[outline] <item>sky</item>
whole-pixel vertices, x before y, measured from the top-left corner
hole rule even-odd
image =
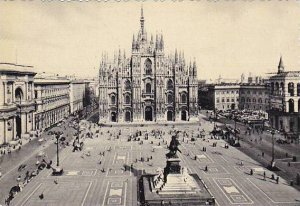
[[[240,78],[241,73],[258,75],[276,71],[281,54],[286,70],[300,70],[300,1],[270,1],[258,0],[240,1],[236,0],[228,1],[180,1],[176,2],[154,1],[128,1],[124,2],[110,1],[91,1],[85,2],[60,0],[41,0],[23,1],[0,1],[0,62],[8,62],[34,66],[35,72],[47,72],[86,77],[97,76],[102,52],[107,51],[111,58],[117,49],[125,50],[128,58],[131,51],[132,36],[137,33],[140,27],[140,9],[142,4],[144,9],[145,27],[148,34],[164,33],[165,54],[174,53],[175,48],[184,52],[187,61],[196,59],[199,79],[215,79],[220,75],[225,78]]]

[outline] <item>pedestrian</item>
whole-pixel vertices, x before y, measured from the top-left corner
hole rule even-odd
[[[279,184],[279,176],[277,176],[276,181],[277,184]]]
[[[44,199],[44,194],[42,192],[39,196],[39,197],[41,200]]]
[[[266,180],[266,174],[265,170],[263,174],[264,180]]]
[[[204,171],[206,171],[207,173],[208,169],[207,165],[206,164]]]
[[[253,175],[253,169],[250,169],[250,175]]]
[[[17,178],[17,182],[20,182],[21,178],[21,176],[20,174]]]
[[[264,157],[264,152],[262,152],[262,157]]]

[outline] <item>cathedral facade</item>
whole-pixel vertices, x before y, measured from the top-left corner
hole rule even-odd
[[[186,62],[183,53],[176,50],[174,55],[165,55],[164,48],[164,40],[162,34],[156,36],[155,41],[152,35],[149,40],[144,26],[145,20],[143,14],[143,9],[141,9],[140,25],[140,29],[137,36],[133,35],[131,55],[129,59],[119,50],[118,54],[115,54],[113,59],[109,60],[107,54],[102,55],[99,72],[99,123],[120,122],[135,122],[152,121],[156,122],[173,121],[189,121],[197,118],[198,112],[198,87],[196,62]]]

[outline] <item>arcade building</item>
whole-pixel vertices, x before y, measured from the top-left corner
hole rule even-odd
[[[34,91],[34,76],[37,74],[31,70],[34,68],[31,66],[26,66],[7,63],[0,63],[0,129],[0,145],[7,142],[23,137],[29,133],[34,130],[34,120],[33,115],[35,110]]]
[[[143,9],[141,9],[140,28],[137,36],[133,35],[131,51],[131,56],[127,59],[124,51],[122,55],[120,50],[115,54],[113,59],[109,60],[107,54],[102,55],[99,72],[99,123],[122,122],[137,122],[152,121],[156,122],[173,121],[189,121],[197,119],[198,109],[198,98],[197,96],[198,90],[197,69],[195,61],[187,63],[183,53],[176,50],[174,55],[165,55],[163,34],[157,34],[155,40],[152,35],[149,40],[145,27],[145,21],[143,13]]]

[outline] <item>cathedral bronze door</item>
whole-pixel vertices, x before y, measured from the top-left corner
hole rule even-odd
[[[145,121],[153,121],[153,114],[152,107],[150,106],[146,106],[145,109]]]
[[[125,120],[126,122],[130,122],[131,120],[131,113],[128,111],[126,111],[125,116]]]
[[[184,109],[181,113],[181,120],[183,121],[187,121],[187,113]]]
[[[173,112],[172,111],[168,111],[167,114],[167,121],[173,121]]]
[[[116,114],[117,113],[113,112],[111,114],[111,120],[112,122],[116,122]]]

